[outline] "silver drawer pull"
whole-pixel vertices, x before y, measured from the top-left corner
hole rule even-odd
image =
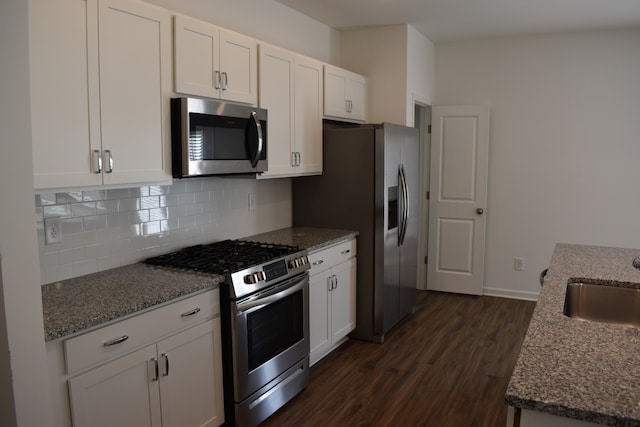
[[[200,308],[197,307],[187,312],[181,314],[182,317],[188,317],[197,314],[199,311],[200,313]]]
[[[325,261],[321,259],[321,260],[316,261],[311,264],[313,265],[319,265],[323,263]]]
[[[341,255],[345,255],[350,253],[350,249],[345,250],[341,251]]]
[[[126,335],[124,335],[120,337],[104,343],[104,347],[107,347],[122,343],[122,342],[126,341],[129,337]]]

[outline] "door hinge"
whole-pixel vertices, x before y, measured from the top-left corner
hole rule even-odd
[[[424,259],[424,264],[428,264],[428,256],[425,256]]]
[[[427,191],[426,194],[426,199],[429,200],[430,200],[430,191]]]
[[[430,123],[427,127],[427,133],[430,134],[432,133],[432,126]]]

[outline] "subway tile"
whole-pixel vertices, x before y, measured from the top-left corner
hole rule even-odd
[[[63,204],[59,205],[52,205],[43,207],[43,212],[44,218],[53,218],[58,217],[62,218],[67,217],[71,217],[71,205],[67,204]]]
[[[44,194],[38,194],[35,196],[36,206],[40,206],[39,207],[48,205],[52,205],[56,204],[56,197],[55,193],[46,193]]]
[[[168,217],[168,208],[164,208],[150,209],[149,212],[149,221],[155,221],[166,220]]]
[[[108,246],[104,243],[97,243],[95,244],[88,245],[85,247],[85,251],[84,255],[85,259],[98,259],[99,257],[107,255]]]
[[[72,192],[56,193],[56,203],[59,204],[71,203],[80,202],[82,201],[82,194],[81,190],[76,192]]]
[[[160,207],[160,200],[158,196],[147,196],[149,197],[144,197],[140,198],[140,208],[143,209],[157,208]]]
[[[71,212],[73,217],[78,217],[91,216],[96,215],[96,202],[84,202],[82,203],[75,203],[71,204]]]
[[[85,251],[83,246],[82,248],[78,248],[63,250],[59,251],[59,262],[61,265],[66,264],[71,264],[75,262],[83,261],[86,258],[84,257]]]
[[[106,190],[92,190],[90,191],[83,191],[82,194],[82,200],[85,201],[102,201],[107,199],[107,197]]]
[[[179,205],[186,204],[191,204],[195,203],[195,193],[190,192],[188,193],[182,193],[178,195],[178,203]]]
[[[131,198],[129,189],[123,188],[125,189],[110,189],[106,190],[106,198],[109,199],[118,199]]]
[[[160,221],[154,221],[150,222],[142,223],[143,227],[143,234],[146,235],[156,234],[161,232],[161,225]]]
[[[166,195],[170,193],[171,186],[165,185],[156,185],[152,186],[149,186],[149,195],[152,196]]]
[[[130,196],[133,197],[144,197],[149,196],[149,189],[148,185],[143,187],[133,188],[130,189]]]
[[[91,259],[93,260],[88,260],[77,262],[72,264],[72,271],[75,277],[79,276],[93,273],[97,272],[97,259]]]
[[[186,183],[186,191],[189,192],[197,192],[202,191],[202,180],[200,179],[193,179],[191,180],[187,180]]]
[[[194,199],[196,203],[202,203],[210,201],[210,192],[206,191],[202,191],[194,193]]]
[[[130,224],[128,225],[119,227],[120,233],[120,237],[126,238],[130,238],[142,235],[142,231],[141,224]]]
[[[159,196],[159,206],[162,207],[170,206],[174,206],[178,205],[178,195],[176,194],[166,194],[168,195],[163,195]]]
[[[149,220],[149,210],[140,210],[136,211],[133,211],[128,213],[129,219],[129,224],[135,224],[139,223],[148,222]]]
[[[120,254],[111,254],[113,255],[102,256],[97,259],[97,265],[98,271],[102,271],[118,267],[120,266]]]
[[[93,216],[88,216],[83,218],[83,226],[84,230],[96,230],[103,229],[107,228],[107,215],[95,215]]]
[[[44,284],[51,283],[68,279],[74,277],[73,273],[72,264],[67,264],[65,265],[58,265],[50,268],[45,271],[45,277]]]
[[[97,201],[95,202],[96,206],[96,214],[105,214],[114,212],[118,212],[118,201],[116,200],[100,200],[102,201]]]
[[[171,219],[160,221],[161,223],[161,231],[179,230],[180,226],[178,218],[174,218],[176,219]]]
[[[118,200],[118,212],[135,211],[139,209],[140,209],[140,199],[138,198],[125,198],[127,199],[122,199]]]
[[[116,228],[122,226],[129,225],[129,212],[117,212],[113,213],[106,213],[106,224],[107,228]]]
[[[64,243],[64,239],[65,241],[65,236],[70,234],[82,232],[83,230],[83,218],[68,218],[61,220],[61,225],[62,239]]]
[[[172,186],[171,187],[170,192],[171,194],[178,193],[183,193],[187,191],[186,188],[186,184],[185,180],[174,180],[174,182]]]

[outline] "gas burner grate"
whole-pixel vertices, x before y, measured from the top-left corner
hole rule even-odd
[[[228,274],[278,258],[301,250],[296,246],[283,245],[239,240],[225,240],[215,243],[188,247],[175,252],[147,259],[145,263],[149,264],[217,274]]]

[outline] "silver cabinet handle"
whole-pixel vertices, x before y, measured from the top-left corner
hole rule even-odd
[[[312,265],[316,266],[314,265],[319,265],[323,263],[325,261],[321,259],[321,260],[314,261],[312,264]]]
[[[333,290],[337,289],[338,285],[337,277],[336,275],[332,275],[330,276],[329,276],[327,280],[328,280],[329,291],[333,291]]]
[[[215,89],[220,89],[220,84],[221,80],[220,75],[220,71],[215,70]]]
[[[100,151],[98,150],[94,150],[93,149],[92,154],[93,173],[98,174],[102,173],[102,159],[100,155]]]
[[[158,381],[159,377],[158,366],[158,362],[156,358],[151,358],[149,361],[148,365],[149,371],[149,376],[151,377],[151,381]]]
[[[197,307],[187,312],[182,313],[181,316],[182,317],[187,317],[192,316],[200,312],[201,311],[200,308]]]
[[[169,374],[169,359],[167,354],[166,353],[162,353],[161,356],[164,360],[164,371],[162,375],[163,376],[168,376]]]
[[[296,152],[292,152],[291,155],[291,166],[296,166],[296,160],[297,162]]]
[[[222,81],[222,90],[225,91],[228,89],[228,76],[227,72],[223,72],[221,73],[223,78]]]
[[[112,173],[113,171],[113,160],[111,150],[104,150],[104,154],[106,166],[105,173]]]
[[[106,342],[102,345],[105,347],[107,347],[119,344],[127,340],[128,340],[129,336],[125,335],[122,336]]]
[[[350,249],[346,249],[346,250],[341,251],[341,255],[345,255],[350,253]]]

